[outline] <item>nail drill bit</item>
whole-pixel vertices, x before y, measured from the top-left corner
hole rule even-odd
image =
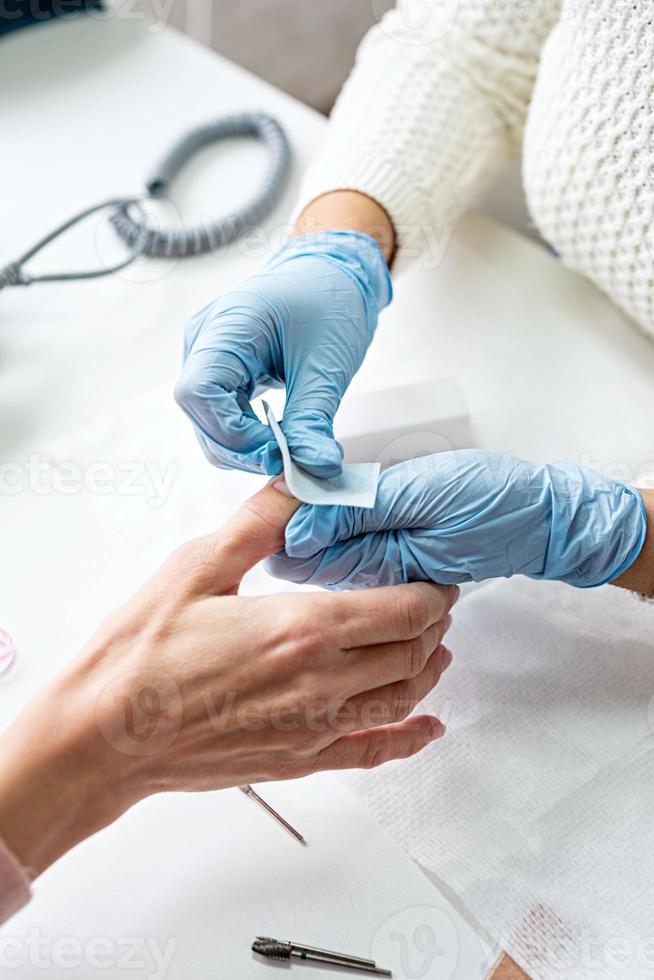
[[[257,803],[264,809],[289,833],[298,841],[303,844],[306,844],[305,838],[293,827],[275,810],[255,792],[250,784],[239,785],[239,789]]]
[[[319,962],[381,976],[392,977],[392,971],[381,968],[372,960],[299,944],[288,941],[279,941],[269,937],[257,937],[252,945],[252,951],[270,959],[288,961],[293,957],[303,960]]]

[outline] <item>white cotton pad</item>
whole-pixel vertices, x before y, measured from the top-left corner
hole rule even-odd
[[[269,424],[277,441],[282,455],[285,481],[290,491],[299,501],[314,505],[340,505],[370,508],[374,506],[381,467],[379,463],[354,463],[344,464],[341,475],[337,477],[322,479],[313,476],[292,461],[286,439],[268,403],[264,401],[263,404]]]

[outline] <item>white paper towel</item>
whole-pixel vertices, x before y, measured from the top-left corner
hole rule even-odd
[[[654,974],[654,607],[612,587],[582,592],[556,584],[518,579],[485,584],[461,598],[448,639],[455,661],[437,689],[419,706],[448,722],[448,735],[412,760],[392,763],[377,771],[345,774],[343,780],[366,803],[375,818],[419,861],[455,892],[469,911],[535,980],[605,978],[651,980]]]
[[[447,638],[456,658],[437,689],[422,706],[448,722],[448,735],[413,760],[390,764],[376,772],[347,774],[343,780],[367,804],[375,818],[448,888],[456,899],[536,980],[654,980],[654,712],[654,607],[610,587],[584,593],[554,584],[517,579],[466,587]],[[244,473],[223,474],[206,464],[188,424],[175,407],[167,389],[150,392],[122,412],[95,424],[71,446],[52,446],[53,460],[156,461],[163,477],[170,469],[175,479],[160,501],[128,491],[90,496],[108,526],[102,561],[129,560],[128,589],[182,539],[216,528],[243,499],[262,485],[263,479]],[[257,569],[246,579],[245,592],[260,593],[294,589]],[[82,603],[96,620],[116,598],[95,596],[92,581]]]

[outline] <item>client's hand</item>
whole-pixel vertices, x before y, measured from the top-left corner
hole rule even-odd
[[[84,838],[110,823],[139,799],[159,791],[216,789],[251,782],[299,777],[319,770],[378,766],[387,760],[412,755],[443,734],[443,725],[435,717],[407,717],[418,702],[433,688],[452,657],[442,643],[457,590],[421,584],[340,596],[318,593],[248,597],[236,596],[241,577],[253,565],[282,546],[285,525],[298,503],[271,485],[251,499],[222,531],[181,546],[142,589],[102,625],[77,661],[39,693],[5,734],[0,747],[0,835],[34,876]]]
[[[293,581],[349,589],[417,581],[431,581],[448,584],[523,574],[534,578],[557,579],[579,587],[595,586],[618,578],[636,561],[645,541],[647,520],[642,496],[634,489],[573,464],[535,465],[509,456],[470,450],[438,454],[394,466],[382,475],[374,509],[302,506],[287,526],[285,550],[268,560],[268,570],[275,576]]]

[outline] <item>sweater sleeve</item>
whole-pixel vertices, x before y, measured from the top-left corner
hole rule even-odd
[[[325,142],[302,187],[297,212],[317,197],[332,190],[359,190],[381,203],[393,221],[399,245],[413,253],[427,246],[431,232],[452,224],[506,161],[518,154],[541,51],[550,30],[559,18],[561,0],[528,5],[496,0],[399,0],[398,7],[387,14],[365,37],[358,51],[356,65],[334,108]]]
[[[30,900],[31,894],[30,880],[13,855],[0,838],[0,925],[12,916]]]

